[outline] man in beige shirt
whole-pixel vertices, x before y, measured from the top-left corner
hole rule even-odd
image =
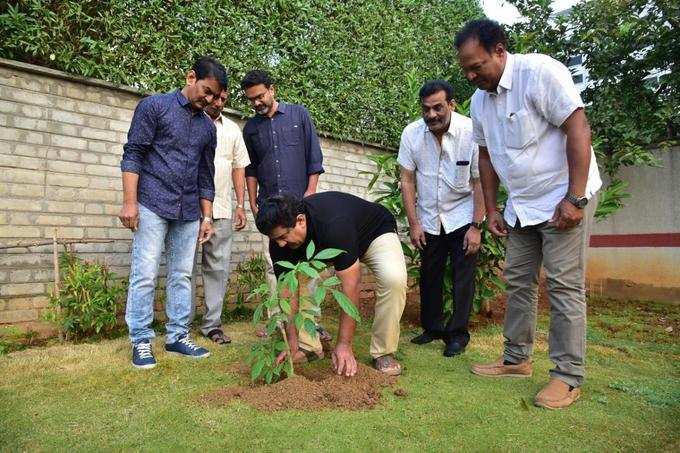
[[[201,269],[206,310],[200,327],[202,334],[218,344],[230,343],[231,339],[223,333],[221,323],[221,316],[224,297],[229,276],[233,230],[240,231],[246,226],[246,214],[244,208],[245,180],[245,168],[250,162],[239,125],[226,118],[221,112],[228,98],[228,92],[226,88],[204,111],[213,121],[216,127],[217,145],[215,153],[215,198],[213,204],[213,219],[214,234],[207,242],[203,243]],[[236,195],[237,205],[232,217],[232,184]]]

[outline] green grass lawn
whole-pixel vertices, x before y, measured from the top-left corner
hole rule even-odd
[[[680,451],[680,346],[677,334],[666,329],[680,324],[680,306],[592,301],[589,319],[588,375],[583,397],[571,408],[560,411],[549,411],[532,406],[533,395],[547,382],[550,363],[547,358],[547,317],[540,316],[532,379],[485,379],[469,373],[471,363],[495,359],[501,351],[502,327],[492,325],[475,332],[465,355],[449,359],[441,357],[441,342],[418,347],[407,342],[417,331],[404,328],[400,351],[406,370],[396,386],[406,389],[407,397],[398,397],[386,388],[381,404],[371,410],[353,412],[329,410],[316,412],[286,411],[265,414],[237,401],[226,407],[205,406],[197,398],[212,389],[243,383],[243,378],[232,371],[255,339],[251,324],[238,323],[228,326],[235,343],[221,348],[199,339],[214,354],[207,360],[189,361],[163,354],[162,339],[156,339],[155,348],[159,366],[149,371],[134,370],[129,363],[129,345],[124,337],[91,344],[61,345],[30,349],[0,356],[0,451],[89,451],[132,450],[167,451],[193,450],[212,451],[518,451],[530,450],[591,451]],[[367,363],[368,322],[362,323],[354,351]],[[326,319],[326,325],[333,327],[334,321]]]

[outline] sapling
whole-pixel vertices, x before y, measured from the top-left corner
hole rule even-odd
[[[272,292],[267,283],[262,284],[254,290],[252,296],[259,296],[260,302],[253,313],[253,324],[258,324],[266,310],[270,315],[265,325],[266,339],[253,346],[248,357],[248,362],[251,366],[251,378],[254,382],[261,377],[267,384],[280,379],[284,372],[287,376],[294,376],[293,359],[284,326],[284,322],[293,322],[297,330],[303,329],[315,338],[317,334],[314,318],[321,313],[321,305],[329,292],[344,312],[355,320],[360,322],[360,315],[358,309],[342,291],[336,288],[341,283],[338,277],[332,276],[320,282],[311,296],[300,291],[299,277],[303,276],[310,279],[318,279],[320,275],[329,266],[324,262],[346,252],[338,249],[330,248],[316,252],[314,242],[310,241],[306,249],[306,259],[295,264],[288,261],[278,261],[276,264],[288,270],[278,277],[276,291]],[[291,302],[294,297],[298,301],[299,308],[296,314],[292,313]],[[276,357],[284,351],[288,352],[286,360],[276,364]]]

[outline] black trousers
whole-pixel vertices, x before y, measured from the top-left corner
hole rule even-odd
[[[468,330],[468,326],[475,290],[474,279],[477,256],[473,255],[466,256],[463,247],[464,237],[470,225],[465,226],[446,234],[442,228],[440,235],[432,235],[426,232],[426,245],[421,253],[420,284],[421,312],[421,325],[425,331],[436,334],[442,334],[444,341],[457,340],[466,346],[470,337]],[[451,262],[453,282],[452,294],[454,302],[453,315],[445,319],[443,311],[443,285],[447,259]]]

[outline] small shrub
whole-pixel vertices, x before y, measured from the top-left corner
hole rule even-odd
[[[337,276],[331,276],[320,283],[312,296],[301,295],[298,276],[304,276],[311,279],[317,279],[328,266],[324,261],[334,258],[345,251],[337,249],[325,249],[315,254],[315,246],[312,240],[305,251],[307,260],[294,264],[284,260],[276,263],[289,270],[279,276],[276,292],[272,293],[267,283],[260,284],[252,293],[261,299],[253,315],[253,324],[257,324],[267,309],[272,313],[265,326],[267,336],[265,340],[254,345],[247,360],[251,367],[251,379],[255,381],[261,378],[268,384],[280,379],[284,373],[288,376],[295,375],[290,349],[283,325],[292,313],[291,302],[294,295],[297,299],[299,309],[292,320],[298,332],[303,329],[313,336],[317,335],[314,317],[319,315],[321,303],[325,300],[326,295],[329,291],[342,310],[354,319],[360,322],[360,315],[357,308],[344,293],[336,288],[341,282]],[[289,351],[288,360],[276,364],[277,356],[284,351]],[[300,308],[308,304],[302,302],[308,302],[311,308],[304,309]],[[287,288],[289,294],[287,298],[282,295]]]
[[[67,338],[80,339],[96,335],[110,335],[117,327],[117,311],[121,298],[125,291],[124,285],[116,280],[116,276],[104,264],[93,262],[83,261],[74,254],[67,252],[60,255],[61,281],[59,294],[50,296],[50,309],[46,317],[50,321],[56,323],[65,334]]]
[[[261,285],[266,279],[266,265],[262,254],[253,254],[248,259],[239,263],[236,268],[236,275],[232,284],[232,290],[227,292],[224,299],[222,318],[224,322],[233,321],[238,321],[250,319],[253,313],[252,309],[245,306],[246,301],[252,293],[253,289]],[[236,306],[230,310],[228,300],[230,294],[235,294],[234,302]]]

